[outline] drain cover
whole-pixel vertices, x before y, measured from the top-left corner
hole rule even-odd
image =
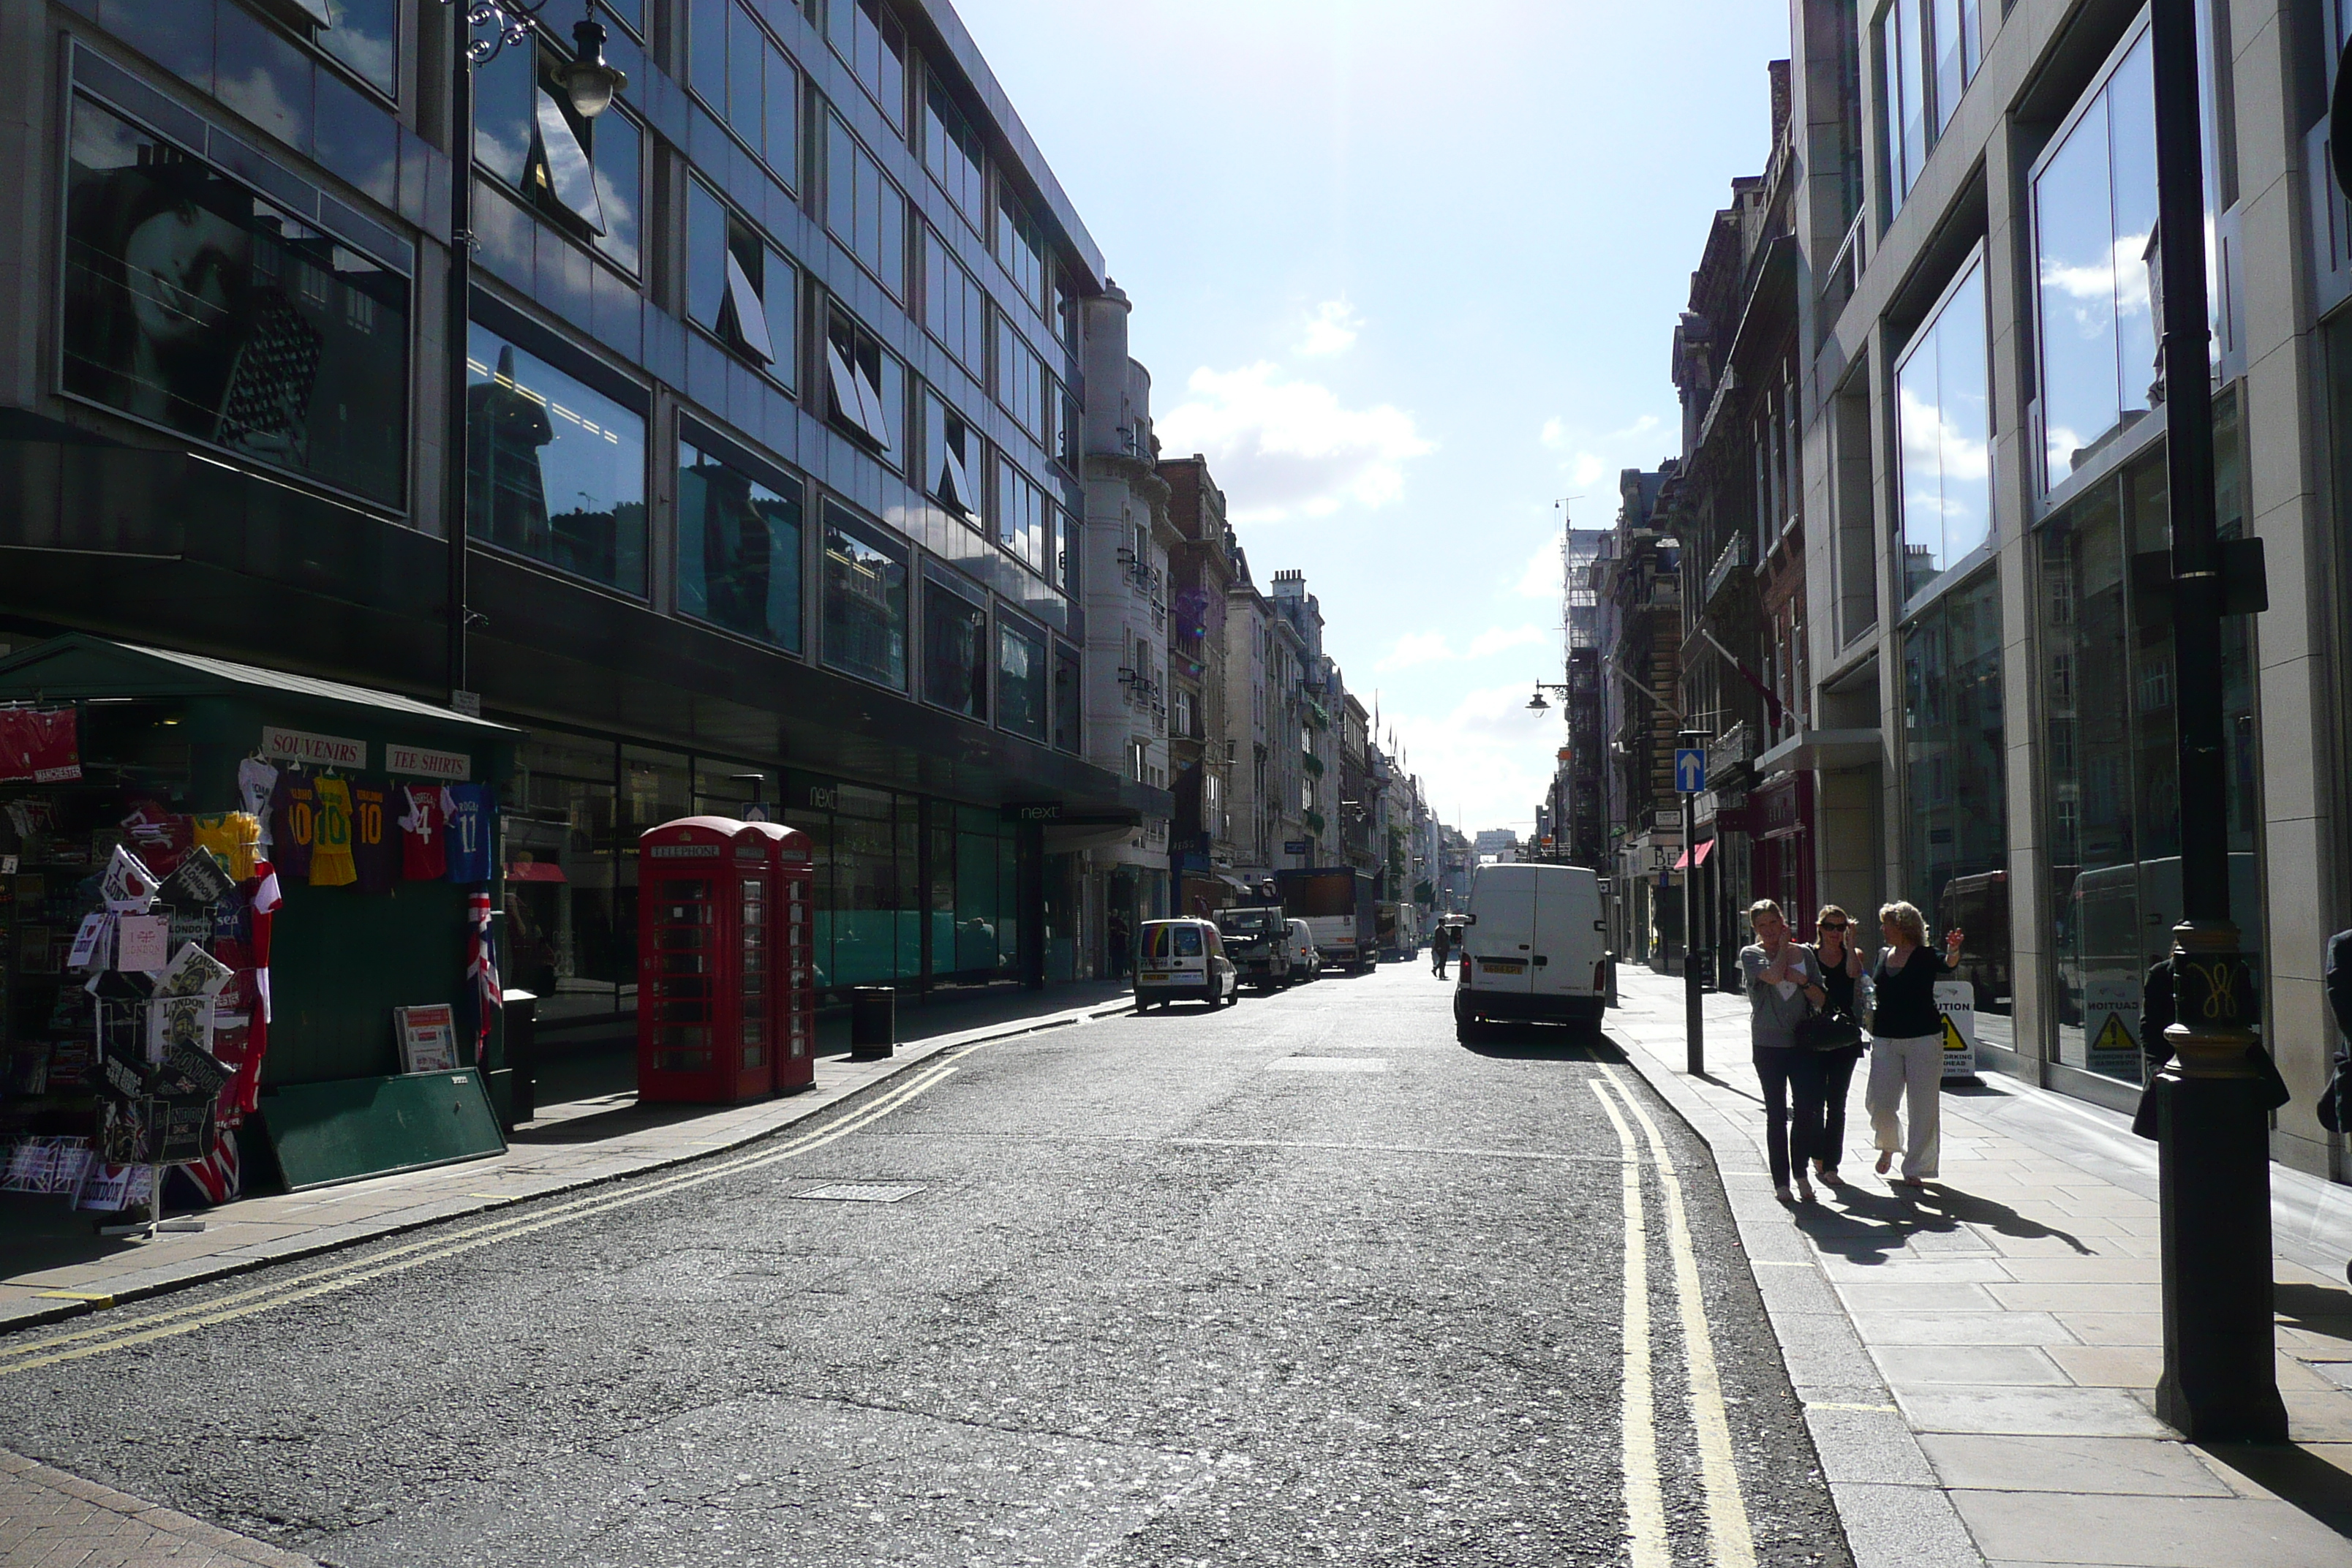
[[[925,1191],[923,1184],[901,1183],[843,1183],[830,1184],[795,1194],[798,1199],[870,1203],[892,1203]]]

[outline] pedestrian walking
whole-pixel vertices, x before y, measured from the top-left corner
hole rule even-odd
[[[1928,949],[1923,914],[1907,900],[1885,904],[1879,913],[1885,946],[1873,974],[1874,1004],[1872,1064],[1864,1098],[1878,1150],[1877,1173],[1887,1175],[1897,1152],[1903,1153],[1903,1170],[1893,1184],[1916,1188],[1939,1173],[1940,1091],[1944,1056],[1943,1021],[1932,994],[1936,981],[1956,973],[1963,932],[1956,928],[1948,933],[1943,953]],[[1907,1141],[1897,1110],[1907,1110]]]
[[[1811,1067],[1820,1077],[1818,1098],[1819,1121],[1801,1128],[1816,1177],[1831,1186],[1843,1185],[1839,1162],[1844,1144],[1846,1107],[1853,1072],[1866,1051],[1865,1042],[1812,1051]],[[1826,904],[1817,915],[1815,952],[1826,997],[1824,1010],[1859,1025],[1868,1016],[1867,995],[1871,984],[1852,929],[1852,917],[1839,906]]]
[[[1819,965],[1808,948],[1793,940],[1779,904],[1764,899],[1751,905],[1747,915],[1757,940],[1738,953],[1738,966],[1751,1005],[1751,1057],[1765,1100],[1769,1162],[1777,1197],[1783,1203],[1812,1202],[1814,1194],[1801,1163],[1793,1170],[1796,1194],[1791,1195],[1791,1089],[1796,1090],[1795,1126],[1809,1129],[1821,1116],[1815,1100],[1820,1077],[1801,1066],[1795,1029],[1825,998]]]
[[[1446,977],[1447,965],[1452,947],[1453,937],[1452,927],[1441,921],[1432,934],[1431,946],[1433,973],[1442,980]]]

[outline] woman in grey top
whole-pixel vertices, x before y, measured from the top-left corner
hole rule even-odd
[[[1777,1195],[1783,1203],[1811,1202],[1815,1195],[1801,1162],[1794,1172],[1797,1193],[1791,1195],[1790,1118],[1790,1096],[1792,1083],[1797,1094],[1796,1126],[1809,1129],[1820,1121],[1820,1074],[1800,1071],[1794,1028],[1825,996],[1818,963],[1809,949],[1793,940],[1779,904],[1766,899],[1751,905],[1748,913],[1757,941],[1740,951],[1738,963],[1750,1004],[1752,1058],[1765,1100],[1769,1163]]]

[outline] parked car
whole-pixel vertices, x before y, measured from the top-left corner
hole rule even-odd
[[[1321,955],[1315,943],[1309,923],[1304,919],[1293,917],[1286,921],[1286,932],[1283,952],[1287,967],[1287,984],[1310,982],[1319,978],[1322,962]]]
[[[1179,1000],[1202,1001],[1214,1009],[1238,1001],[1238,973],[1214,922],[1196,917],[1145,921],[1139,934],[1135,989],[1137,1011]]]
[[[1467,1043],[1488,1020],[1540,1020],[1599,1027],[1608,991],[1610,960],[1597,875],[1592,869],[1554,864],[1505,863],[1481,867],[1472,881],[1454,1007],[1458,1038]]]

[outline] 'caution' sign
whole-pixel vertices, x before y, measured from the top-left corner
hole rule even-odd
[[[1933,999],[1941,1016],[1944,1048],[1943,1078],[1973,1078],[1977,1070],[1973,984],[1964,980],[1941,980],[1933,987]]]
[[[2084,993],[2084,1029],[2087,1046],[2087,1065],[2090,1070],[2107,1076],[2136,1079],[2139,1074],[2139,1043],[2136,1037],[2140,1002],[2138,984],[2127,976],[2087,980]]]

